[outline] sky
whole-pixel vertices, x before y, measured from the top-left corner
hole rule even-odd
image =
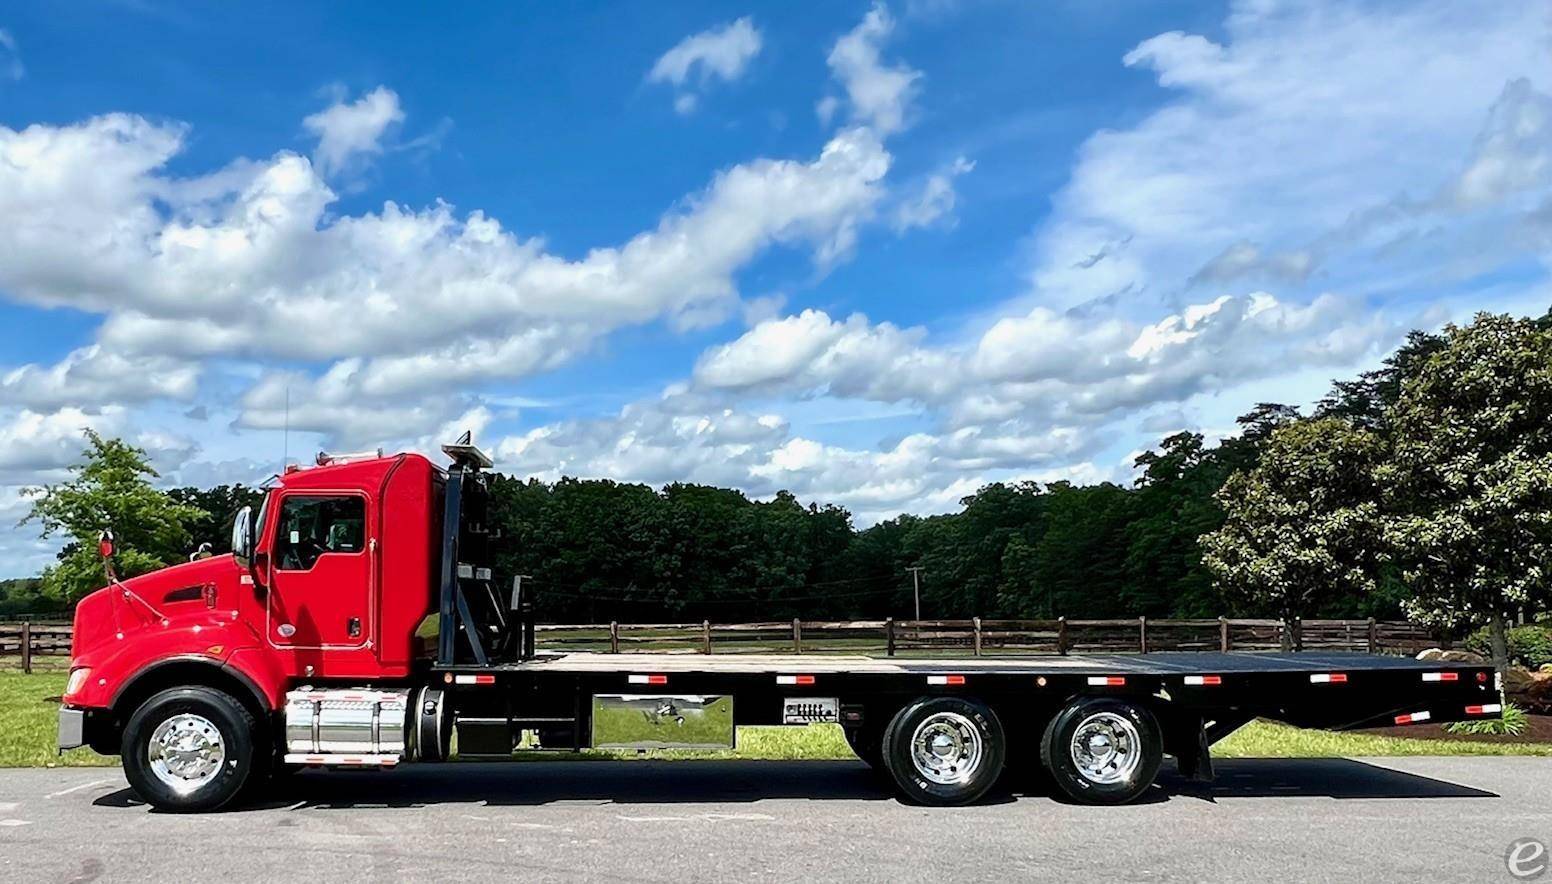
[[[1540,315],[1552,304],[1552,10],[1540,3],[1146,2],[898,0],[892,2],[484,4],[433,10],[412,2],[218,5],[103,0],[0,8],[0,577],[37,574],[58,547],[26,523],[26,489],[66,478],[88,427],[144,447],[167,485],[256,482],[319,451],[435,450],[465,430],[510,474],[718,484],[848,507],[860,527],[902,512],[943,513],[990,481],[1133,481],[1133,457],[1181,428],[1222,436],[1258,401],[1310,405],[1337,379],[1374,366],[1413,328],[1436,328],[1483,310]]]

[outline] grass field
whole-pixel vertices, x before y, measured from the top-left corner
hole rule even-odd
[[[1216,757],[1334,757],[1432,755],[1525,755],[1552,756],[1552,744],[1447,742],[1299,729],[1268,722],[1253,722],[1213,748]],[[25,674],[0,671],[0,767],[114,765],[117,759],[101,757],[83,748],[56,756],[55,747],[57,698],[64,688],[64,672]],[[853,756],[837,726],[814,726],[805,728],[747,727],[738,730],[739,749],[731,751],[668,751],[651,753],[653,758],[735,758],[781,760],[808,759],[847,759]],[[583,757],[601,759],[638,757],[636,753],[590,752],[581,753]],[[578,757],[569,753],[528,757]]]

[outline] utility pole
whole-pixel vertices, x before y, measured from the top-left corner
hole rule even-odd
[[[913,579],[913,590],[915,605],[915,619],[919,622],[921,618],[920,601],[920,572],[924,569],[919,566],[906,568],[912,575]]]

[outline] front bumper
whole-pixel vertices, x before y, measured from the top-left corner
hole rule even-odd
[[[57,740],[59,752],[80,747],[86,744],[85,735],[86,712],[82,709],[75,709],[61,706],[58,713],[58,723]]]

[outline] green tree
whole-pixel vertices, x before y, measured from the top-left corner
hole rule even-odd
[[[39,523],[43,538],[62,536],[68,540],[56,563],[42,574],[45,593],[70,603],[106,583],[102,566],[96,543],[100,532],[111,528],[117,541],[116,566],[121,577],[136,576],[184,559],[189,551],[188,523],[201,517],[199,509],[176,502],[149,482],[159,476],[150,466],[144,451],[116,439],[105,439],[88,428],[83,462],[71,468],[72,479],[58,484],[25,489],[23,493],[34,498],[30,512],[22,521]]]
[[[1446,326],[1442,346],[1403,382],[1400,397],[1390,416],[1394,432],[1392,457],[1380,472],[1392,513],[1386,533],[1396,550],[1413,595],[1404,603],[1409,615],[1425,623],[1454,628],[1471,621],[1488,621],[1494,662],[1502,667],[1507,661],[1506,612],[1512,608],[1546,604],[1552,570],[1552,334],[1532,320],[1480,313],[1468,327]]]
[[[1404,382],[1418,371],[1432,355],[1444,347],[1444,338],[1440,335],[1414,330],[1408,334],[1406,341],[1386,359],[1380,369],[1364,372],[1356,380],[1335,382],[1331,391],[1317,405],[1314,416],[1343,418],[1372,430],[1385,431],[1389,428],[1390,414],[1400,398]]]
[[[257,510],[263,500],[265,492],[260,489],[237,484],[216,486],[207,490],[191,487],[173,488],[167,494],[176,503],[193,507],[200,512],[199,516],[188,521],[186,526],[194,546],[208,542],[214,554],[230,553],[231,530],[234,516],[243,506],[250,506]]]
[[[1332,596],[1366,594],[1374,590],[1382,557],[1382,526],[1374,473],[1385,457],[1382,441],[1376,434],[1333,417],[1300,421],[1272,430],[1253,469],[1232,474],[1216,497],[1226,514],[1224,526],[1201,537],[1204,562],[1226,594],[1258,606],[1273,608],[1289,627],[1285,632],[1294,647],[1302,646],[1296,622]]]

